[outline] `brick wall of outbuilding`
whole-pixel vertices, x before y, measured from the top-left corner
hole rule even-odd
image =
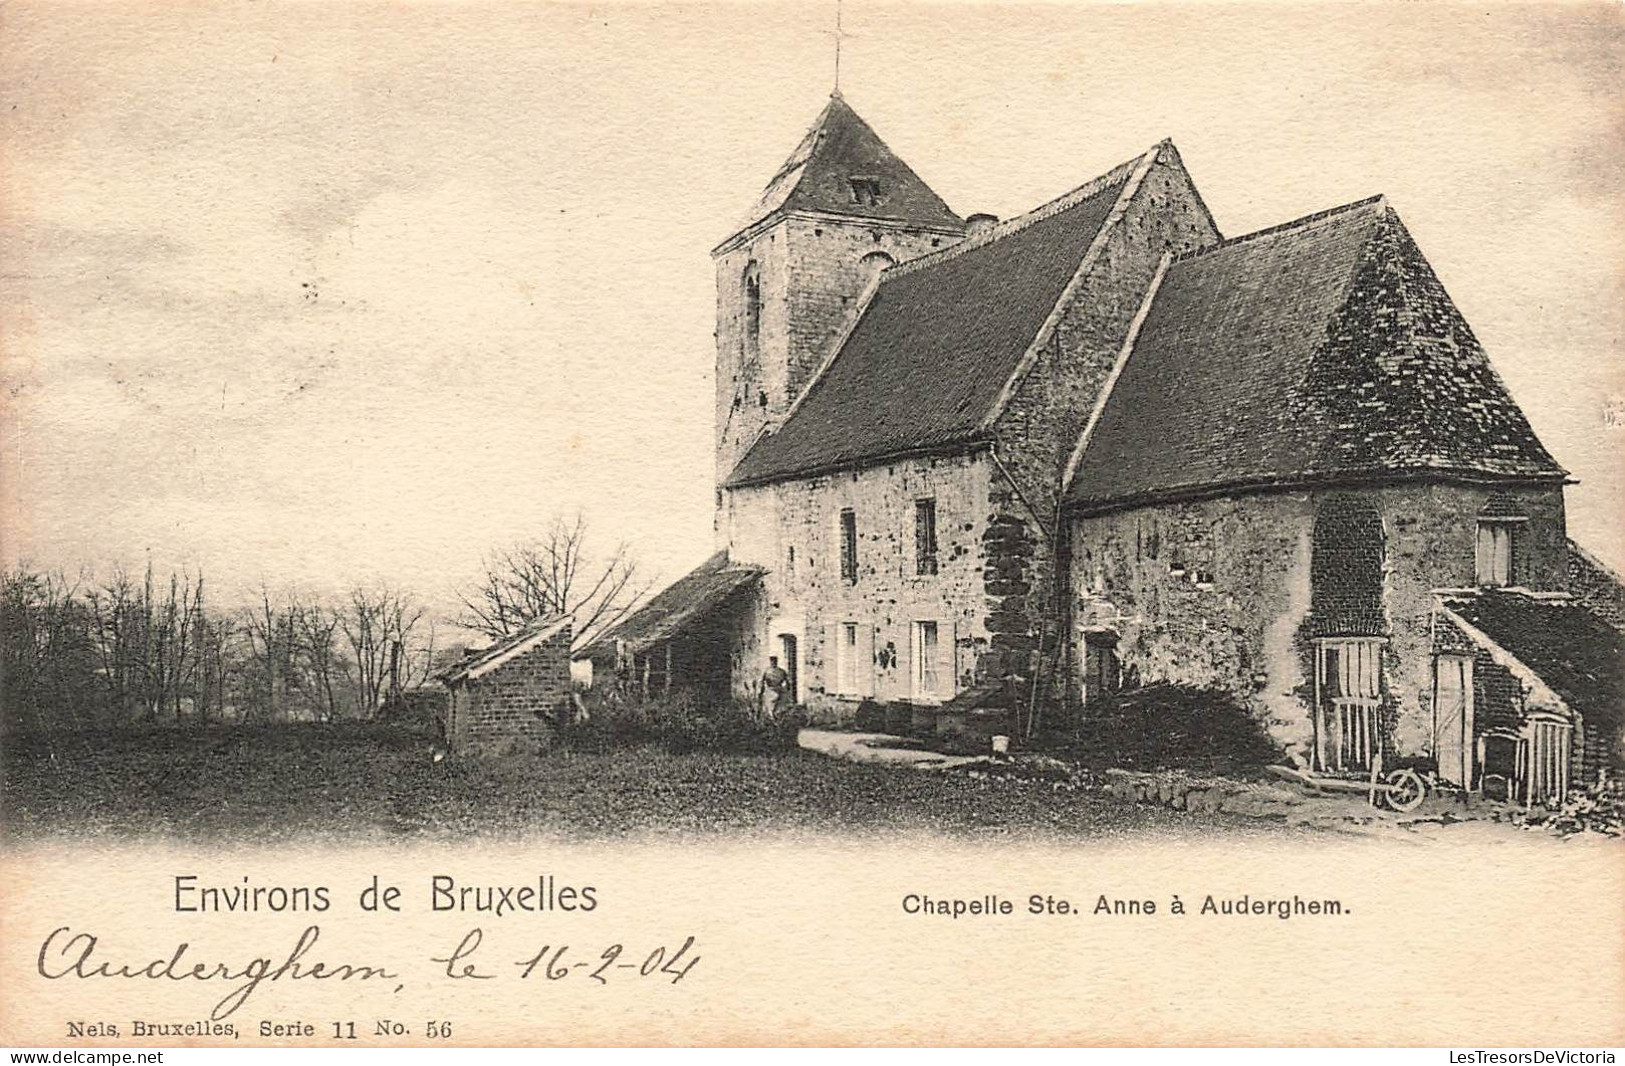
[[[571,628],[566,625],[556,634],[478,678],[461,681],[452,686],[450,740],[453,752],[481,754],[529,753],[550,747],[555,717],[568,707],[571,689],[570,672]]]

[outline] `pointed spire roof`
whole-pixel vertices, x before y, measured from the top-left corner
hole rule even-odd
[[[769,182],[736,233],[782,211],[809,211],[906,222],[962,231],[964,223],[908,165],[898,158],[836,90],[800,143]],[[858,187],[853,180],[874,183]]]

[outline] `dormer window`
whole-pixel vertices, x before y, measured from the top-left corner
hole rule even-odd
[[[878,179],[862,177],[851,177],[849,181],[852,203],[865,206],[875,206],[880,203],[881,187]]]

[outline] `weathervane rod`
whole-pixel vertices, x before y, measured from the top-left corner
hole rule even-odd
[[[834,89],[837,94],[840,88],[840,67],[842,36],[842,0],[836,0],[837,10],[836,14],[835,39]]]

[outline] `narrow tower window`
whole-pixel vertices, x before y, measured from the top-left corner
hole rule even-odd
[[[840,562],[842,579],[849,584],[855,584],[858,577],[857,544],[857,535],[855,513],[849,509],[843,509],[840,514]]]
[[[746,267],[743,278],[744,298],[745,302],[742,338],[742,355],[744,363],[755,363],[759,357],[761,318],[761,293],[759,264],[753,260]]]

